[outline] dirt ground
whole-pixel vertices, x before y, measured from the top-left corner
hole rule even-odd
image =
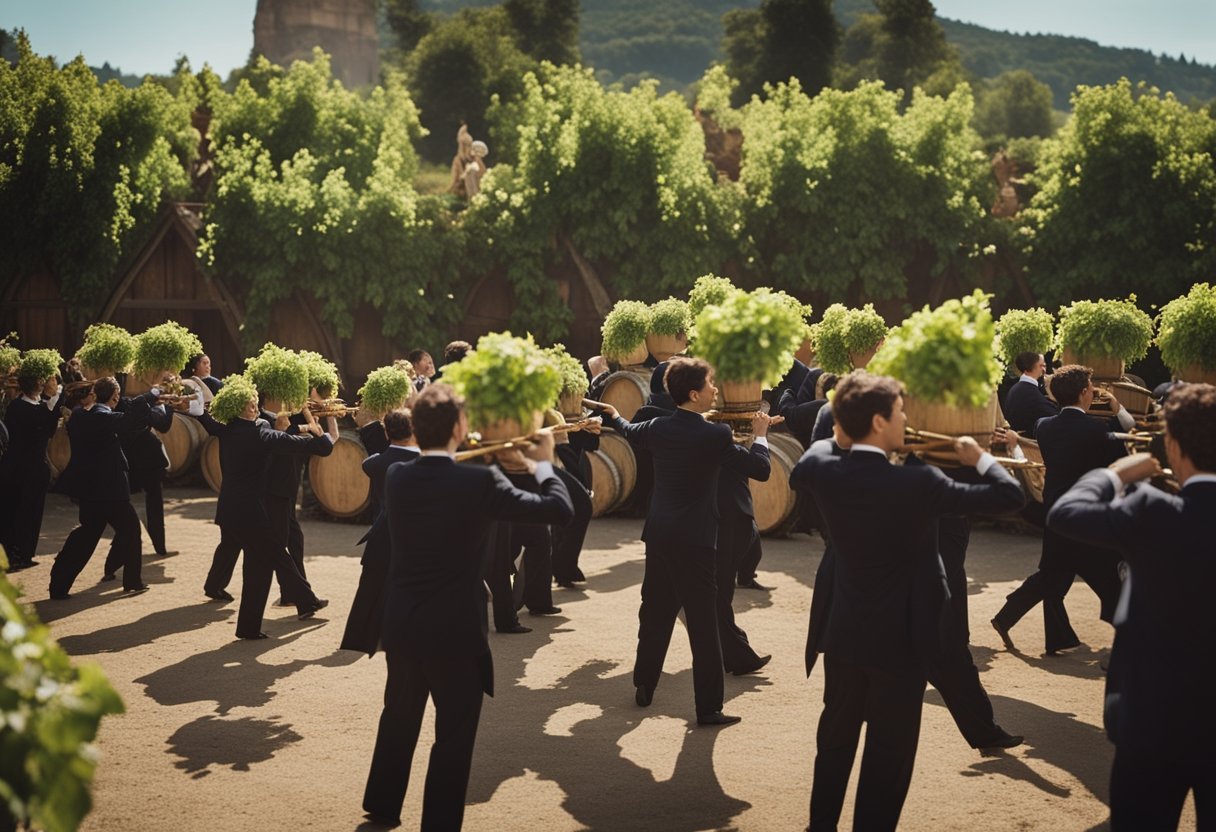
[[[386,665],[337,648],[359,575],[358,525],[306,520],[308,577],[330,605],[316,620],[298,622],[292,609],[270,607],[264,628],[272,638],[258,642],[234,641],[236,604],[209,603],[200,590],[219,531],[211,522],[216,499],[208,490],[170,488],[167,498],[169,558],[144,560],[149,593],[125,598],[115,583],[100,584],[103,549],[93,558],[65,603],[46,599],[52,557],[75,522],[75,508],[60,497],[50,498],[38,566],[13,576],[69,653],[102,666],[126,702],[127,713],[103,722],[94,810],[84,830],[359,830],[360,803],[381,703]],[[484,705],[468,795],[466,830],[626,830],[802,830],[806,820],[823,670],[806,679],[802,661],[809,604],[823,542],[805,535],[765,542],[760,578],[773,592],[738,591],[735,609],[754,646],[774,657],[762,675],[726,678],[727,712],[742,715],[742,724],[724,729],[695,728],[689,648],[679,624],[654,703],[647,710],[635,707],[630,679],[643,560],[638,519],[594,520],[580,563],[589,579],[583,590],[554,589],[561,616],[522,619],[535,630],[527,635],[491,635],[498,694]],[[1013,631],[1021,653],[1006,653],[988,622],[1012,587],[1036,568],[1040,546],[1036,537],[979,529],[968,553],[973,652],[1001,725],[1028,740],[1011,752],[985,758],[964,744],[935,690],[926,693],[918,760],[901,825],[906,830],[1090,830],[1107,828],[1108,777],[1113,751],[1100,728],[1103,675],[1099,663],[1109,650],[1111,630],[1097,618],[1097,599],[1080,583],[1068,596],[1069,613],[1085,647],[1060,657],[1042,657],[1042,617],[1033,613]],[[432,721],[427,715],[403,812],[404,828],[417,828]],[[1189,801],[1181,828],[1195,829],[1193,804]],[[851,792],[841,827],[851,827]]]

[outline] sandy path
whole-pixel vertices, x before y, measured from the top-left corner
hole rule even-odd
[[[94,808],[85,830],[351,830],[360,827],[360,802],[383,691],[384,663],[336,650],[358,577],[357,525],[306,521],[309,578],[332,605],[315,621],[297,622],[293,610],[270,608],[263,642],[234,641],[236,605],[207,603],[200,589],[218,533],[210,491],[172,488],[168,495],[168,541],[180,555],[145,562],[146,595],[124,598],[115,584],[98,584],[102,561],[95,555],[67,603],[46,600],[50,561],[75,520],[74,508],[60,497],[49,500],[40,566],[14,576],[69,653],[101,663],[127,704],[127,714],[104,722]],[[595,520],[580,563],[590,579],[584,591],[554,590],[562,616],[523,619],[536,630],[529,635],[492,636],[498,695],[484,704],[464,827],[470,830],[800,830],[805,824],[823,671],[805,679],[802,659],[811,587],[823,545],[816,537],[766,541],[760,582],[778,587],[772,594],[739,591],[735,609],[754,646],[775,656],[763,676],[726,679],[727,711],[744,716],[742,725],[717,731],[693,728],[690,653],[682,630],[676,633],[655,703],[645,711],[634,706],[630,681],[642,560],[639,520]],[[1111,631],[1097,619],[1097,599],[1080,583],[1068,597],[1070,616],[1087,647],[1063,657],[1041,657],[1042,616],[1030,615],[1013,633],[1025,655],[1005,653],[987,623],[1009,590],[1038,564],[1038,538],[983,530],[974,534],[969,555],[974,653],[1002,726],[1028,737],[1025,746],[985,759],[963,743],[935,690],[927,692],[918,761],[901,828],[912,830],[1099,829],[1106,826],[1107,779],[1113,751],[1099,728],[1103,675],[1097,663],[1109,647]],[[402,817],[406,828],[417,828],[431,721],[427,716]],[[1194,829],[1194,808],[1188,803],[1182,829]],[[851,794],[841,828],[851,825]]]

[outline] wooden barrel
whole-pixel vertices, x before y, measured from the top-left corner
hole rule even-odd
[[[1035,502],[1043,503],[1043,490],[1045,483],[1045,469],[1039,468],[1017,468],[1014,472],[1021,483],[1028,497]],[[1019,445],[1027,459],[1034,462],[1043,463],[1043,458],[1038,444],[1035,440],[1019,435]]]
[[[600,400],[614,406],[622,419],[629,421],[644,404],[650,393],[650,369],[643,368],[639,370],[623,370],[611,374],[606,381]]]
[[[331,454],[326,457],[310,457],[309,462],[309,477],[312,489],[323,510],[335,517],[346,518],[358,516],[370,503],[370,482],[362,469],[362,462],[368,455],[355,430],[343,428]]]
[[[219,438],[214,436],[208,436],[202,446],[200,454],[200,468],[206,482],[217,494],[220,490],[222,481],[222,469],[220,459],[220,447]]]
[[[790,474],[803,453],[802,445],[793,437],[785,434],[768,433],[771,467],[771,473],[768,481],[749,480],[753,499],[755,520],[761,534],[780,534],[786,531],[793,519],[796,496],[790,485]]]
[[[155,432],[164,446],[169,463],[165,476],[172,477],[179,476],[189,471],[197,461],[204,442],[209,438],[206,432],[196,419],[174,411],[171,429],[165,434]]]
[[[619,509],[628,499],[636,486],[637,478],[637,462],[632,448],[624,437],[612,431],[604,431],[600,437],[599,450],[613,461],[618,472],[619,484],[617,499],[606,511],[610,512]]]
[[[600,517],[607,513],[620,501],[621,475],[615,461],[602,450],[595,450],[587,454],[592,474],[592,517]]]
[[[47,450],[47,457],[51,468],[52,476],[57,478],[60,473],[66,468],[71,455],[70,443],[65,424],[61,418],[56,431],[49,442]]]

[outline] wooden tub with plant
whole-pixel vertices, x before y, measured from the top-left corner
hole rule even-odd
[[[1060,309],[1058,318],[1057,341],[1061,365],[1076,364],[1093,368],[1093,378],[1098,381],[1119,381],[1123,379],[1125,365],[1143,358],[1146,354],[1153,337],[1152,318],[1136,306],[1134,295],[1125,300],[1080,300]]]
[[[534,433],[542,424],[544,411],[556,401],[562,388],[562,377],[556,362],[528,336],[521,338],[504,332],[483,335],[472,350],[460,361],[445,367],[444,378],[464,398],[472,429],[479,432],[483,442],[500,441]]]
[[[650,307],[639,301],[624,300],[618,302],[606,317],[601,329],[602,335],[601,353],[606,359],[619,365],[621,369],[606,378],[600,399],[614,406],[623,419],[630,420],[650,394],[650,369],[644,366],[648,353],[646,340],[650,327]]]
[[[690,311],[688,302],[672,297],[654,303],[649,309],[649,321],[645,344],[648,351],[658,362],[666,361],[676,355],[684,352],[688,344],[688,334],[691,324]]]
[[[81,370],[86,379],[94,380],[126,373],[134,362],[136,345],[134,337],[124,328],[111,324],[102,323],[89,326],[85,332],[83,344],[77,354],[81,364]]]
[[[1161,310],[1157,318],[1157,344],[1160,349],[1163,362],[1177,379],[1186,382],[1216,384],[1216,285],[1203,283],[1194,285],[1188,293],[1167,303]]]
[[[816,348],[819,364],[825,371],[841,375],[867,366],[888,333],[886,322],[870,303],[860,308],[850,309],[840,304],[833,304],[826,309],[822,319],[815,327]]]

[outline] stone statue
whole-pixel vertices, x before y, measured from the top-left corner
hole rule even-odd
[[[466,196],[470,199],[480,191],[480,182],[487,169],[485,158],[488,154],[488,147],[484,142],[474,141],[471,146],[473,160],[466,165],[464,176]]]
[[[466,168],[474,159],[472,151],[473,139],[468,131],[467,124],[462,122],[457,135],[457,153],[452,162],[451,169],[452,176],[449,191],[463,197],[468,197],[465,182],[465,174]]]

